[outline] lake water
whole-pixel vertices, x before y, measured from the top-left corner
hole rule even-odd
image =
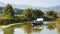
[[[28,24],[24,24],[12,26],[11,27],[0,30],[0,34],[60,34],[60,24],[56,25],[58,24],[52,24],[46,25],[42,25],[43,28],[42,29],[34,28],[35,26],[34,27],[30,24],[32,23],[26,23]],[[37,24],[37,26],[38,26],[38,25]]]

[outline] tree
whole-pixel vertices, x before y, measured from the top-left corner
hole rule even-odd
[[[36,9],[35,8],[34,13],[37,17],[38,18],[43,16],[44,14],[40,9]]]
[[[50,16],[52,16],[56,18],[57,17],[57,13],[55,11],[49,10],[49,12],[48,10],[46,14]]]
[[[14,16],[14,11],[11,5],[9,4],[8,3],[6,7],[4,7],[3,11],[3,15],[6,16],[6,15],[13,16]]]
[[[29,9],[25,9],[23,12],[23,16],[24,15],[29,19],[33,18],[32,17],[32,13],[33,9],[31,8],[27,8]]]
[[[42,16],[43,16],[44,13],[39,9],[36,9],[28,8],[24,10],[23,13],[26,17],[29,17],[27,18],[33,20]]]

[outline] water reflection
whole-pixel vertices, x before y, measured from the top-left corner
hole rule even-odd
[[[39,32],[45,27],[42,25],[38,25],[33,27],[32,26],[33,31],[35,32]]]
[[[44,25],[40,25],[32,26],[30,22],[29,22],[26,24],[15,25],[15,26],[4,29],[3,28],[3,33],[6,34],[60,34],[60,24],[54,24]],[[41,27],[42,27],[42,28],[41,29]]]
[[[57,27],[58,34],[60,34],[60,19],[59,17],[56,21],[57,22],[56,25],[56,29]]]
[[[3,34],[3,31],[1,29],[0,34]]]
[[[24,30],[22,29],[24,28],[15,28],[14,30],[14,34],[25,34]]]
[[[54,30],[56,27],[56,25],[54,24],[50,24],[45,27],[50,30]]]
[[[58,34],[60,34],[60,24],[58,24],[57,27]]]
[[[4,29],[4,34],[14,34],[14,28],[12,27],[10,28],[8,28]]]
[[[26,33],[27,34],[31,34],[32,30],[32,28],[31,23],[27,23],[27,25],[25,25],[24,30]]]

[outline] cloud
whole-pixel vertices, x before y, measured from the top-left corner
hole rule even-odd
[[[60,4],[60,0],[0,0],[0,2],[2,2],[6,4],[10,3],[11,4],[22,5],[20,4],[27,5],[36,6],[47,7],[58,5]]]

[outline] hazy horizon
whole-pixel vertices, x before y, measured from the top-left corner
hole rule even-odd
[[[9,4],[7,3],[14,5],[12,4],[19,5],[27,5],[32,6],[43,7],[50,7],[58,5],[60,5],[60,0],[0,0],[0,2],[7,4]]]

